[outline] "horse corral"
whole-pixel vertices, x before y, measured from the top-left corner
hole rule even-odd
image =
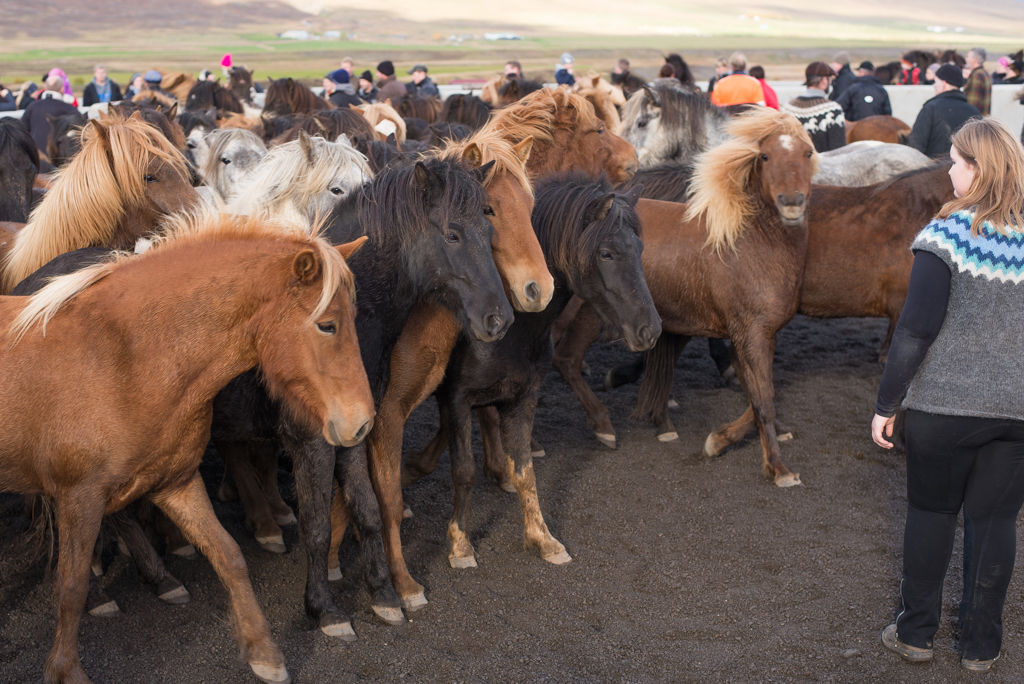
[[[866,434],[874,392],[908,288],[913,237],[952,195],[947,159],[931,160],[902,144],[907,125],[889,116],[848,128],[849,146],[819,155],[797,118],[765,107],[726,112],[688,86],[633,84],[626,94],[594,71],[558,89],[519,77],[491,79],[481,93],[337,106],[294,78],[271,79],[258,108],[253,73],[236,64],[224,84],[164,73],[163,93],[147,91],[93,119],[54,120],[46,156],[60,169],[40,176],[40,155],[18,121],[0,118],[0,250],[6,320],[4,441],[0,457],[0,680],[17,682],[153,681],[423,681],[954,681],[952,655],[909,675],[876,642],[894,607],[903,461],[873,449]],[[1024,678],[1015,648],[1024,645],[1024,593],[1012,586],[999,678]],[[948,590],[940,640],[952,636],[957,592]],[[45,561],[27,549],[28,532],[52,545]],[[710,337],[716,366],[691,338]],[[742,392],[722,380],[728,366]]]

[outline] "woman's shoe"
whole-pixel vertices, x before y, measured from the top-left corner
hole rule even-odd
[[[962,668],[969,671],[982,673],[991,671],[999,657],[999,654],[995,658],[988,660],[970,660],[962,658],[960,662]]]
[[[881,634],[881,639],[884,646],[890,650],[898,654],[905,660],[909,662],[921,662],[930,661],[933,657],[933,650],[929,649],[910,646],[899,641],[897,637],[896,624],[894,623],[886,627]]]

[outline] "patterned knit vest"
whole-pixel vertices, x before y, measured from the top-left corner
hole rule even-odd
[[[910,386],[904,405],[908,408],[938,414],[1024,420],[1024,261],[1024,234],[1009,229],[1004,236],[985,221],[978,237],[970,235],[974,211],[959,211],[944,219],[935,219],[920,232],[911,247],[913,251],[928,251],[942,259],[951,271],[949,300],[943,325]]]

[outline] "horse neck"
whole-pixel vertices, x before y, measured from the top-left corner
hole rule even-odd
[[[112,235],[110,243],[103,246],[118,250],[133,251],[138,240],[154,231],[158,213],[147,203],[142,205],[129,207],[125,209]]]

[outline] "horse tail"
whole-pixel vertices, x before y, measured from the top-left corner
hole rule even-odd
[[[653,348],[644,354],[644,373],[642,378],[636,407],[631,417],[632,419],[657,421],[665,414],[670,396],[676,361],[689,338],[664,331]]]
[[[33,564],[46,556],[46,578],[49,579],[56,548],[56,513],[53,499],[49,497],[40,495],[25,495],[24,500],[24,515],[29,519],[29,527],[26,533],[26,541],[30,551],[28,562]]]

